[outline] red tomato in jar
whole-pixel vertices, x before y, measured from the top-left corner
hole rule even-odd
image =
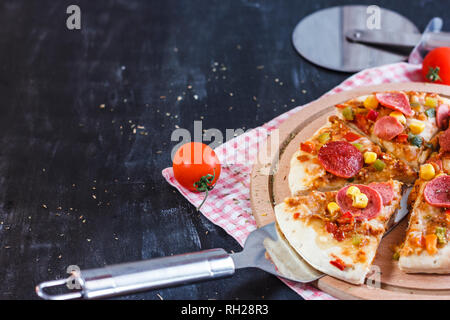
[[[221,169],[221,165],[218,158],[213,149],[205,144],[198,142],[192,142],[182,145],[176,152],[173,159],[173,170],[175,178],[181,185],[191,191],[206,192],[213,188],[220,175]]]
[[[422,73],[426,81],[435,83],[442,84],[450,85],[450,47],[440,47],[433,50],[427,54],[423,62],[422,67]]]

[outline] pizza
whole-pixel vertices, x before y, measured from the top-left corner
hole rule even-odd
[[[450,127],[437,136],[433,142],[436,151],[431,156],[420,168],[419,178],[415,183],[408,201],[412,208],[405,240],[396,254],[399,258],[399,269],[409,273],[450,273],[450,246],[448,242],[450,238]]]
[[[363,283],[373,260],[382,237],[385,232],[390,221],[400,205],[402,190],[402,183],[395,180],[384,182],[371,183],[367,185],[357,184],[350,184],[337,191],[313,191],[308,195],[286,198],[284,202],[275,206],[275,212],[277,225],[288,242],[310,265],[322,272],[355,284]]]
[[[414,169],[418,170],[419,166],[424,163],[432,152],[432,147],[430,142],[438,132],[448,124],[448,113],[450,100],[433,93],[405,92],[398,91],[394,92],[380,92],[350,100],[335,106],[343,120],[351,126],[360,131],[395,157],[403,160]]]
[[[429,180],[440,174],[450,174],[450,127],[444,131],[440,132],[431,142],[433,150],[433,152],[426,162],[426,163],[420,166],[419,177],[415,182],[412,190],[409,197],[408,202],[410,206],[412,206],[417,197],[422,186],[425,183]]]
[[[405,240],[398,253],[399,259],[398,267],[402,270],[409,273],[449,273],[450,268],[450,176],[442,172],[436,177],[428,181],[422,181],[416,185],[420,188],[415,199],[410,218]]]
[[[301,143],[299,148],[291,158],[288,180],[290,190],[292,195],[301,195],[313,190],[323,191],[336,190],[348,184],[353,183],[367,184],[371,182],[380,182],[392,179],[398,180],[411,185],[417,177],[417,173],[403,161],[394,157],[387,153],[382,151],[381,147],[346,125],[344,121],[335,116],[330,116],[326,125],[321,128],[308,140]]]
[[[299,148],[291,158],[288,179],[291,196],[275,207],[276,225],[290,246],[314,268],[337,278],[356,284],[363,283],[381,240],[399,208],[404,189],[412,187],[408,200],[410,219],[404,241],[394,255],[401,270],[410,273],[450,273],[450,104],[450,100],[433,93],[392,91],[388,92],[377,92],[336,105],[337,115],[329,117],[328,122],[305,141],[301,142]]]

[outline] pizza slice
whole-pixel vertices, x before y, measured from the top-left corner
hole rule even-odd
[[[310,265],[320,271],[340,279],[356,284],[363,284],[371,265],[382,237],[395,213],[400,206],[402,190],[402,182],[391,180],[386,182],[374,183],[367,185],[353,184],[336,191],[325,192],[313,191],[308,195],[287,198],[284,202],[275,206],[276,223],[287,241]]]
[[[387,153],[383,152],[379,146],[346,125],[344,121],[335,116],[331,116],[325,126],[321,128],[307,141],[300,143],[300,149],[296,151],[291,159],[288,181],[292,196],[305,194],[312,190],[325,191],[337,190],[350,183],[365,184],[393,179],[401,181],[407,184],[413,184],[417,176],[416,172],[403,161],[396,158]]]
[[[450,106],[450,100],[433,93],[393,91],[395,92],[380,92],[350,100],[342,104],[336,105],[340,115],[349,125],[357,129],[397,158],[403,160],[417,171],[420,165],[426,161],[432,151],[431,140],[445,124],[445,120]]]
[[[441,132],[432,139],[431,143],[433,150],[433,152],[427,160],[426,163],[420,166],[419,177],[415,182],[412,190],[409,196],[408,201],[409,206],[411,207],[418,196],[419,193],[423,184],[440,174],[450,174],[450,127],[446,130]]]
[[[397,254],[399,257],[399,268],[408,273],[450,273],[450,175],[443,173],[428,181],[422,181],[415,185],[419,190],[415,198],[410,218],[405,240]]]

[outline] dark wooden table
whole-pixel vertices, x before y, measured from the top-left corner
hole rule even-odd
[[[256,127],[293,107],[317,98],[349,76],[317,68],[297,55],[290,42],[291,32],[301,18],[319,9],[340,4],[359,3],[373,4],[375,1],[233,1],[190,0],[186,1],[21,1],[13,0],[0,3],[0,107],[0,264],[0,299],[35,299],[34,286],[41,281],[64,277],[68,265],[76,265],[87,268],[218,247],[238,251],[241,247],[220,228],[211,223],[164,181],[160,170],[171,165],[170,154],[177,141],[171,141],[171,135],[176,126],[193,131],[194,120],[203,120],[203,128],[231,129]],[[127,296],[123,299],[282,299],[300,299],[297,295],[276,278],[256,269],[238,270],[232,278]],[[450,3],[445,1],[386,1],[377,4],[397,11],[411,19],[422,31],[430,18],[448,11]],[[72,3],[81,7],[81,30],[68,30],[66,9]]]

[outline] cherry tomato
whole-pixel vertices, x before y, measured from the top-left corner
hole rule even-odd
[[[173,170],[175,178],[181,185],[191,191],[206,192],[213,188],[220,175],[221,169],[221,164],[213,149],[203,143],[197,142],[191,142],[183,145],[176,151],[173,160]]]
[[[424,78],[429,82],[450,85],[450,47],[440,47],[433,50],[427,54],[423,62],[422,67],[422,73]]]

